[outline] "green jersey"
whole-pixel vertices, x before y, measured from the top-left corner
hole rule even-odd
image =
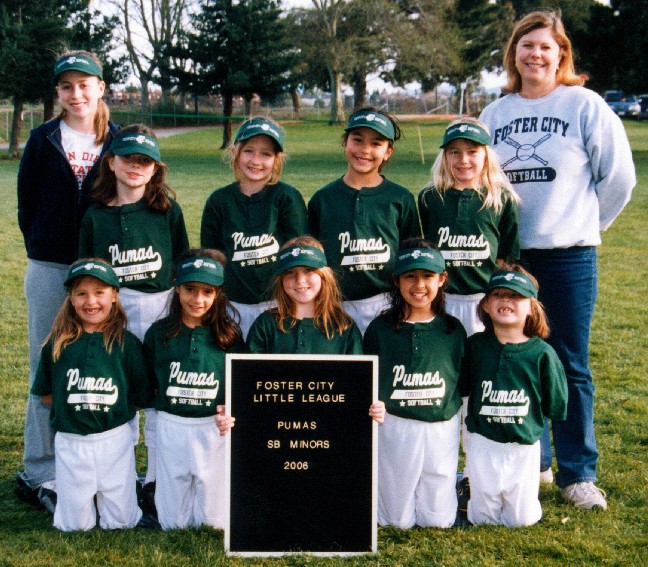
[[[400,241],[412,237],[420,237],[420,226],[414,197],[406,188],[384,179],[379,186],[357,190],[349,186],[340,178],[317,191],[308,204],[308,219],[311,234],[323,243],[328,263],[337,273],[344,298],[348,300],[366,299],[387,291],[391,285],[391,272]]]
[[[118,276],[123,287],[149,293],[163,291],[172,288],[173,264],[181,254],[188,249],[189,243],[182,211],[174,199],[166,213],[157,213],[150,210],[144,201],[140,200],[136,203],[112,207],[92,207],[87,211],[82,223],[79,248],[79,258],[96,257],[110,262]]]
[[[283,332],[278,329],[275,317],[271,312],[266,311],[257,318],[252,325],[247,337],[247,342],[249,349],[252,353],[291,354],[362,354],[362,336],[355,322],[341,334],[335,333],[331,339],[327,338],[325,333],[314,326],[313,319],[307,318],[301,320],[287,319],[283,322],[287,332]]]
[[[479,434],[495,442],[508,443],[533,444],[541,437],[544,427],[544,417],[557,420],[565,420],[567,410],[567,383],[563,366],[553,348],[539,337],[533,337],[521,344],[501,344],[491,330],[472,335],[468,340],[460,386],[461,395],[469,395],[466,423],[468,431]]]
[[[240,190],[237,182],[212,192],[205,205],[201,225],[201,246],[218,249],[224,252],[228,260],[225,270],[224,288],[230,301],[247,304],[256,304],[267,298],[271,281],[274,274],[279,249],[287,240],[307,234],[306,208],[302,196],[295,188],[282,182],[266,186],[259,192],[247,197]]]
[[[152,384],[148,368],[145,364],[141,342],[127,330],[122,345],[113,344],[110,354],[105,348],[103,332],[84,333],[74,342],[63,349],[58,360],[54,362],[52,356],[52,340],[48,341],[43,347],[39,365],[30,394],[38,396],[52,395],[52,405],[49,424],[57,431],[82,435],[101,433],[129,422],[135,416],[135,407],[149,407],[152,396]]]
[[[183,417],[199,418],[215,415],[217,406],[225,403],[225,352],[218,346],[210,329],[202,326],[190,328],[183,324],[178,335],[170,339],[164,339],[170,324],[169,317],[153,323],[145,335],[144,350],[155,375],[157,392],[154,403],[155,409]],[[243,343],[241,339],[230,352],[239,352],[243,350]]]
[[[491,207],[483,208],[484,189],[477,191],[470,189],[459,190],[454,188],[441,192],[432,186],[421,191],[418,198],[419,210],[424,237],[437,246],[445,259],[448,276],[445,292],[461,295],[467,295],[485,292],[491,274],[497,267],[497,259],[514,260],[519,258],[519,235],[516,203],[509,198],[505,198],[501,209],[498,213]]]
[[[435,317],[431,322],[402,323],[399,331],[395,329],[386,315],[381,315],[371,322],[364,335],[364,353],[379,355],[379,399],[384,402],[388,413],[399,417],[428,422],[447,421],[457,414],[462,403],[458,390],[458,385],[466,336],[465,330],[458,320],[448,315]]]

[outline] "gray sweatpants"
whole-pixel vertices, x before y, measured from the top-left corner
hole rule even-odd
[[[29,381],[30,388],[34,381],[39,362],[41,346],[51,329],[54,320],[65,298],[66,292],[63,284],[68,272],[68,265],[32,260],[28,260],[24,284],[24,291],[27,303],[30,372]],[[44,482],[55,480],[54,437],[54,431],[49,424],[50,408],[42,404],[40,397],[29,395],[27,403],[24,437],[24,479],[31,487],[36,488]]]

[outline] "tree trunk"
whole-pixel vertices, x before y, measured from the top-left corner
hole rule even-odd
[[[231,122],[231,118],[233,110],[233,94],[223,94],[223,112],[224,116],[223,125],[223,135],[222,144],[220,149],[226,149],[230,145],[231,137],[232,126]]]
[[[340,72],[329,66],[329,74],[331,89],[331,104],[330,119],[329,123],[332,124],[343,122],[345,120],[342,97],[341,90],[341,81]]]
[[[353,76],[354,100],[354,111],[366,106],[367,92],[366,75],[359,71],[356,71]]]
[[[46,122],[50,120],[54,117],[54,109],[55,97],[48,97],[43,100],[43,122]]]
[[[11,132],[8,152],[10,158],[20,158],[20,153],[19,142],[23,124],[23,118],[24,100],[18,97],[14,97],[13,112],[12,128]]]
[[[294,115],[295,113],[295,118],[301,118],[301,96],[299,92],[295,86],[290,86],[290,92]]]
[[[141,110],[143,114],[148,113],[149,109],[149,80],[142,77],[141,82]]]
[[[246,118],[250,118],[252,111],[252,96],[246,94],[244,97],[244,114]]]

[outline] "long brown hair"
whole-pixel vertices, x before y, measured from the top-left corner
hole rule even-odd
[[[330,341],[336,333],[340,335],[350,327],[354,320],[343,310],[341,292],[333,270],[327,266],[313,270],[321,277],[321,289],[315,300],[315,308],[313,322],[315,327],[322,331]],[[295,317],[295,304],[283,289],[283,273],[275,277],[272,287],[272,294],[278,306],[269,310],[274,315],[277,326],[280,331],[286,333],[296,324]],[[310,246],[324,251],[322,244],[316,239],[310,236],[301,236],[288,241],[280,248],[283,250],[292,246]],[[285,327],[286,321],[291,319],[289,326]]]
[[[81,337],[84,331],[82,323],[77,314],[72,303],[71,296],[83,278],[90,278],[94,277],[85,275],[75,278],[69,288],[64,301],[56,316],[50,332],[43,343],[52,342],[52,355],[54,362],[58,360],[63,350]],[[123,345],[127,320],[125,312],[121,305],[118,294],[107,319],[101,324],[99,332],[103,333],[104,348],[110,353],[114,344]],[[110,265],[102,259],[89,258],[92,262]],[[106,283],[106,287],[112,287]]]
[[[217,295],[211,307],[202,319],[202,325],[210,330],[218,346],[223,350],[229,350],[239,342],[241,337],[241,331],[236,319],[238,314],[229,301],[226,294],[221,286],[212,286],[216,289]],[[176,289],[171,298],[168,317],[169,327],[163,339],[169,340],[177,336],[182,328],[182,306]],[[224,254],[214,249],[190,249],[177,259],[177,264],[190,258],[201,257],[208,257],[225,266],[226,258]]]
[[[109,109],[101,97],[97,103],[97,107],[94,118],[93,129],[95,133],[95,142],[98,146],[104,143],[108,135]],[[81,50],[71,50],[61,54],[57,59],[70,56],[78,55],[82,55],[91,59],[103,70],[103,66],[100,60],[94,53]],[[66,117],[67,111],[63,108],[57,117],[62,120]],[[102,79],[95,77],[98,81],[102,82]]]
[[[176,199],[176,193],[166,184],[167,166],[162,162],[156,162],[155,172],[146,186],[143,198],[148,208],[154,212],[165,213],[171,206],[170,198]],[[114,158],[115,154],[109,151],[103,155],[97,179],[94,183],[91,194],[95,202],[100,206],[105,207],[117,197],[117,182],[115,174],[110,168],[109,160]],[[117,136],[127,133],[143,133],[156,138],[153,130],[143,124],[133,124],[120,129]]]
[[[556,75],[556,83],[570,86],[583,85],[584,79],[575,73],[574,60],[571,42],[566,33],[563,23],[558,14],[552,11],[539,11],[532,12],[523,17],[516,25],[509,40],[505,51],[503,65],[508,77],[508,83],[502,90],[506,93],[516,93],[522,90],[522,78],[515,65],[516,49],[521,37],[537,29],[546,28],[550,30],[554,39],[560,48],[560,60]]]
[[[530,338],[536,336],[540,338],[545,339],[550,335],[550,329],[547,317],[542,304],[538,299],[530,296],[531,310],[525,322],[523,330],[524,335]],[[538,290],[539,286],[537,279],[520,265],[515,263],[507,262],[501,265],[499,269],[507,271],[514,271],[526,275]],[[493,324],[489,314],[485,311],[483,307],[492,291],[490,291],[480,301],[478,305],[478,316],[487,330],[493,330]]]

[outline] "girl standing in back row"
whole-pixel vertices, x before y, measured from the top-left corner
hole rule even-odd
[[[65,298],[63,282],[66,278],[69,265],[77,258],[78,238],[82,218],[91,202],[90,190],[99,170],[99,158],[108,148],[118,127],[109,120],[109,110],[102,100],[105,88],[101,63],[94,54],[83,51],[68,51],[55,62],[54,75],[61,111],[58,117],[32,130],[21,159],[18,175],[18,223],[23,235],[28,258],[24,287],[27,304],[30,368],[29,385],[33,383],[41,347]],[[20,498],[34,505],[44,504],[52,512],[52,499],[39,499],[39,492],[45,496],[54,488],[54,461],[53,432],[48,422],[49,409],[36,397],[30,396],[27,403],[24,439],[24,470],[17,475],[17,493]]]
[[[356,111],[350,118],[342,142],[348,166],[345,175],[316,192],[308,204],[308,215],[310,233],[322,242],[329,264],[337,272],[344,301],[344,307],[363,333],[369,323],[389,303],[386,294],[391,284],[390,275],[399,242],[403,239],[420,235],[420,226],[414,198],[407,189],[388,180],[380,173],[394,151],[394,142],[401,137],[400,128],[389,114],[369,108]]]
[[[225,270],[225,291],[239,314],[241,329],[245,337],[255,318],[271,305],[268,298],[270,283],[276,266],[278,249],[288,240],[307,233],[306,208],[302,196],[295,188],[280,181],[284,160],[284,133],[275,121],[265,117],[257,117],[249,120],[241,126],[230,149],[231,163],[236,182],[212,192],[204,206],[201,228],[201,246],[218,249],[225,253],[228,261]]]

